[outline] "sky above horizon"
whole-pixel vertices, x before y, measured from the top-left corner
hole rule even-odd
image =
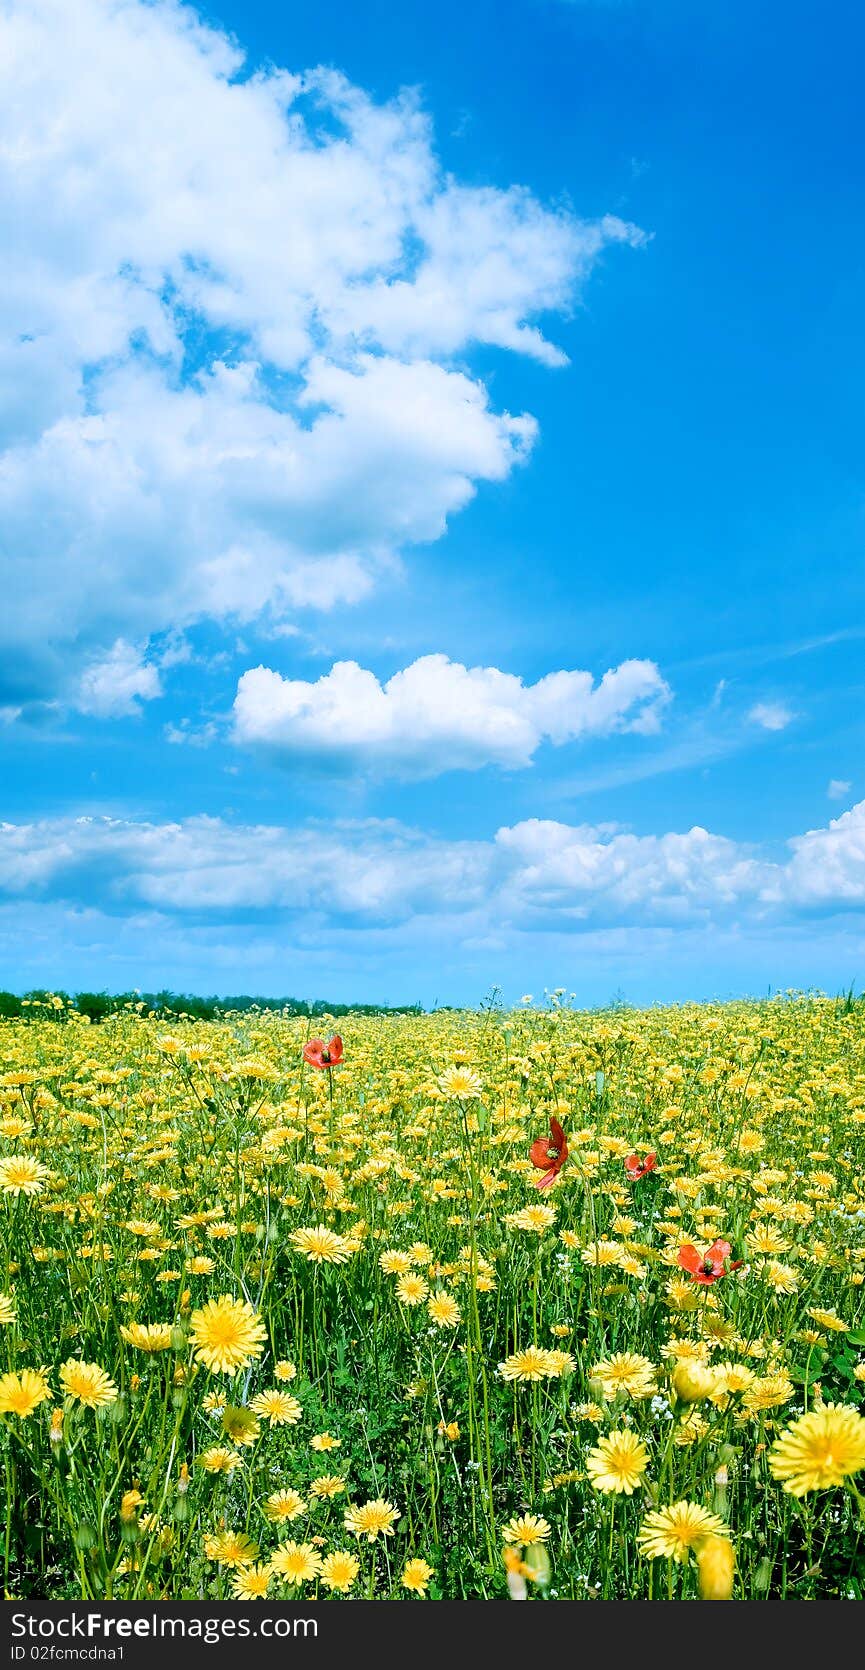
[[[362,1001],[476,1004],[494,984],[509,1002],[561,986],[581,1003],[670,1001],[865,984],[865,583],[861,404],[864,379],[861,65],[865,17],[853,4],[695,7],[676,0],[444,0],[434,9],[382,0],[223,1],[208,9],[140,0],[5,0],[0,9],[0,211],[8,256],[0,281],[0,987],[278,994]]]

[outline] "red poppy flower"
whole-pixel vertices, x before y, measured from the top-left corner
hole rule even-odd
[[[303,1060],[315,1069],[328,1069],[340,1063],[343,1055],[343,1041],[339,1035],[333,1035],[327,1044],[322,1039],[311,1039],[303,1045]]]
[[[726,1262],[729,1258],[732,1248],[730,1243],[722,1239],[718,1239],[701,1255],[693,1244],[688,1243],[681,1246],[678,1253],[678,1264],[690,1274],[696,1283],[706,1285],[713,1283],[731,1271],[742,1267],[743,1261]]]
[[[551,1116],[549,1137],[537,1139],[530,1147],[530,1159],[534,1166],[545,1171],[545,1175],[535,1181],[535,1185],[539,1190],[550,1186],[558,1175],[568,1156],[568,1150],[563,1129],[555,1118]]]
[[[646,1153],[642,1161],[636,1153],[627,1156],[623,1162],[628,1179],[634,1181],[638,1180],[656,1167],[657,1157],[655,1152]]]

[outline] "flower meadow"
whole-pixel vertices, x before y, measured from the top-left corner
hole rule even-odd
[[[6,1597],[380,1599],[863,1598],[865,1562],[865,1004],[791,992],[762,1002],[579,1013],[557,996],[519,1010],[344,1017],[339,1028],[265,1010],[200,1022],[127,1009],[94,1026],[57,998],[0,1025],[0,1211],[2,1218],[0,1441],[8,1511],[2,1549]]]

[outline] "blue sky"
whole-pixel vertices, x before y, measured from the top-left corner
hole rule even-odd
[[[696,8],[670,0],[470,0],[469,5],[225,4],[205,12],[132,0],[13,0],[6,18],[2,218],[14,259],[0,282],[0,517],[5,603],[0,622],[0,983],[474,1002],[495,982],[510,999],[562,985],[584,1002],[672,1000],[865,981],[865,845],[862,395],[862,13],[851,5]]]

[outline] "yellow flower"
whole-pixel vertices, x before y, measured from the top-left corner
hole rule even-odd
[[[677,1364],[672,1377],[672,1385],[678,1397],[684,1402],[694,1402],[711,1397],[719,1388],[719,1376],[716,1370],[708,1365],[697,1360],[688,1361],[684,1360]]]
[[[403,1586],[410,1592],[425,1595],[430,1581],[434,1574],[434,1568],[421,1558],[416,1558],[408,1561],[404,1568],[401,1581]]]
[[[217,1473],[230,1473],[242,1464],[240,1456],[234,1451],[224,1446],[211,1446],[197,1457],[197,1462],[205,1471]]]
[[[713,1600],[731,1599],[735,1564],[735,1553],[731,1542],[726,1537],[712,1534],[696,1545],[699,1591],[702,1599]]]
[[[592,1243],[582,1252],[581,1259],[584,1264],[598,1267],[609,1266],[615,1266],[619,1264],[623,1249],[619,1242],[601,1239]]]
[[[141,1492],[137,1489],[133,1488],[123,1494],[120,1505],[120,1515],[122,1520],[127,1523],[131,1523],[135,1521],[138,1515],[140,1508],[144,1505],[145,1499]]]
[[[217,1300],[210,1300],[203,1308],[193,1311],[190,1321],[190,1336],[195,1349],[194,1356],[213,1372],[232,1373],[246,1366],[261,1354],[267,1333],[250,1304],[235,1299],[229,1295],[223,1295]]]
[[[240,1599],[260,1599],[267,1596],[272,1574],[269,1566],[252,1564],[242,1567],[238,1570],[233,1586],[233,1597]]]
[[[865,1420],[849,1405],[826,1404],[805,1414],[785,1430],[769,1453],[769,1464],[773,1477],[783,1482],[784,1491],[799,1498],[811,1491],[836,1486],[849,1476],[865,1468]]]
[[[379,1258],[379,1266],[385,1274],[395,1274],[403,1277],[412,1268],[412,1260],[410,1254],[396,1250],[389,1250],[382,1253]]]
[[[423,1277],[415,1273],[410,1273],[401,1276],[396,1285],[397,1295],[401,1302],[409,1306],[414,1306],[420,1304],[428,1297],[429,1291],[428,1283]]]
[[[551,1534],[551,1527],[545,1518],[529,1513],[511,1519],[504,1527],[502,1534],[505,1542],[527,1547],[533,1544],[546,1542]]]
[[[302,1406],[294,1396],[274,1390],[259,1393],[252,1401],[250,1406],[254,1412],[268,1421],[271,1426],[296,1424],[302,1417]]]
[[[556,1209],[542,1204],[528,1206],[517,1212],[508,1216],[506,1222],[513,1227],[540,1236],[556,1222]]]
[[[360,1563],[357,1557],[350,1553],[335,1550],[322,1561],[320,1571],[321,1580],[327,1588],[341,1592],[347,1592],[356,1580],[360,1569]]]
[[[173,1328],[167,1323],[142,1324],[133,1323],[129,1325],[122,1325],[120,1329],[121,1337],[135,1348],[147,1353],[160,1352],[171,1348]]]
[[[290,1382],[296,1377],[297,1371],[295,1363],[281,1358],[275,1365],[274,1370],[274,1375],[276,1379],[282,1382]]]
[[[332,1499],[345,1490],[345,1482],[339,1475],[322,1475],[312,1481],[310,1488],[310,1493],[320,1499]]]
[[[273,1523],[290,1521],[307,1511],[307,1502],[296,1489],[285,1488],[272,1493],[266,1500],[264,1507],[265,1516]]]
[[[460,1323],[461,1315],[459,1304],[444,1290],[439,1289],[430,1298],[427,1305],[427,1309],[432,1321],[442,1328],[454,1328]]]
[[[84,1406],[96,1409],[114,1402],[118,1395],[117,1386],[99,1365],[68,1359],[59,1371],[60,1381],[67,1395]]]
[[[272,1572],[283,1578],[287,1584],[294,1585],[313,1580],[318,1574],[321,1568],[321,1560],[313,1543],[309,1542],[301,1543],[287,1541],[280,1545],[271,1557],[270,1565]]]
[[[647,1514],[638,1534],[637,1543],[641,1552],[649,1558],[666,1557],[677,1563],[686,1563],[691,1550],[707,1536],[727,1537],[729,1533],[722,1520],[715,1514],[687,1500],[682,1500],[670,1506]]]
[[[222,1429],[235,1445],[245,1447],[253,1444],[259,1436],[260,1426],[255,1414],[251,1409],[241,1407],[227,1406],[222,1414]]]
[[[227,1531],[204,1538],[204,1551],[210,1559],[232,1568],[243,1567],[254,1563],[259,1553],[257,1545],[245,1534]]]
[[[547,1352],[548,1368],[548,1373],[551,1377],[560,1378],[564,1375],[574,1372],[576,1368],[576,1360],[571,1353],[558,1349],[554,1349]]]
[[[615,1354],[595,1365],[591,1370],[590,1381],[597,1382],[605,1400],[611,1401],[623,1393],[637,1400],[651,1397],[657,1391],[654,1366],[648,1359],[636,1353],[626,1352]]]
[[[41,1193],[51,1174],[46,1167],[29,1156],[21,1155],[13,1155],[0,1159],[0,1191],[17,1196],[21,1194],[29,1196]]]
[[[743,1408],[751,1414],[782,1405],[793,1396],[794,1386],[785,1370],[779,1370],[759,1378],[755,1378],[745,1391],[743,1398]]]
[[[17,1313],[15,1303],[13,1297],[8,1294],[0,1293],[0,1325],[9,1325],[15,1322]]]
[[[300,1228],[291,1234],[290,1239],[297,1250],[305,1255],[308,1261],[315,1263],[341,1264],[347,1262],[352,1252],[352,1247],[346,1239],[321,1224],[313,1228]]]
[[[17,1373],[10,1372],[0,1376],[0,1414],[12,1413],[23,1419],[29,1417],[39,1405],[50,1397],[51,1392],[43,1373],[26,1368]]]
[[[601,1492],[631,1495],[640,1481],[648,1465],[648,1451],[636,1434],[625,1428],[611,1433],[602,1439],[586,1456],[586,1469],[593,1487]]]
[[[815,1308],[809,1308],[808,1313],[819,1326],[829,1331],[847,1332],[847,1324],[839,1317],[834,1309],[823,1310]]]
[[[537,1381],[551,1376],[554,1372],[550,1360],[554,1353],[544,1348],[533,1346],[510,1356],[498,1365],[498,1372],[505,1381]]]
[[[359,1538],[365,1536],[370,1543],[380,1535],[385,1536],[393,1535],[395,1523],[401,1516],[400,1511],[387,1501],[377,1498],[359,1506],[353,1506],[346,1510],[344,1518],[345,1528]]]
[[[328,1432],[314,1435],[310,1441],[310,1447],[317,1452],[324,1452],[341,1446],[342,1440],[333,1436]]]
[[[446,1099],[461,1100],[476,1100],[483,1094],[483,1083],[477,1074],[467,1067],[453,1066],[446,1069],[438,1080],[440,1092]]]

